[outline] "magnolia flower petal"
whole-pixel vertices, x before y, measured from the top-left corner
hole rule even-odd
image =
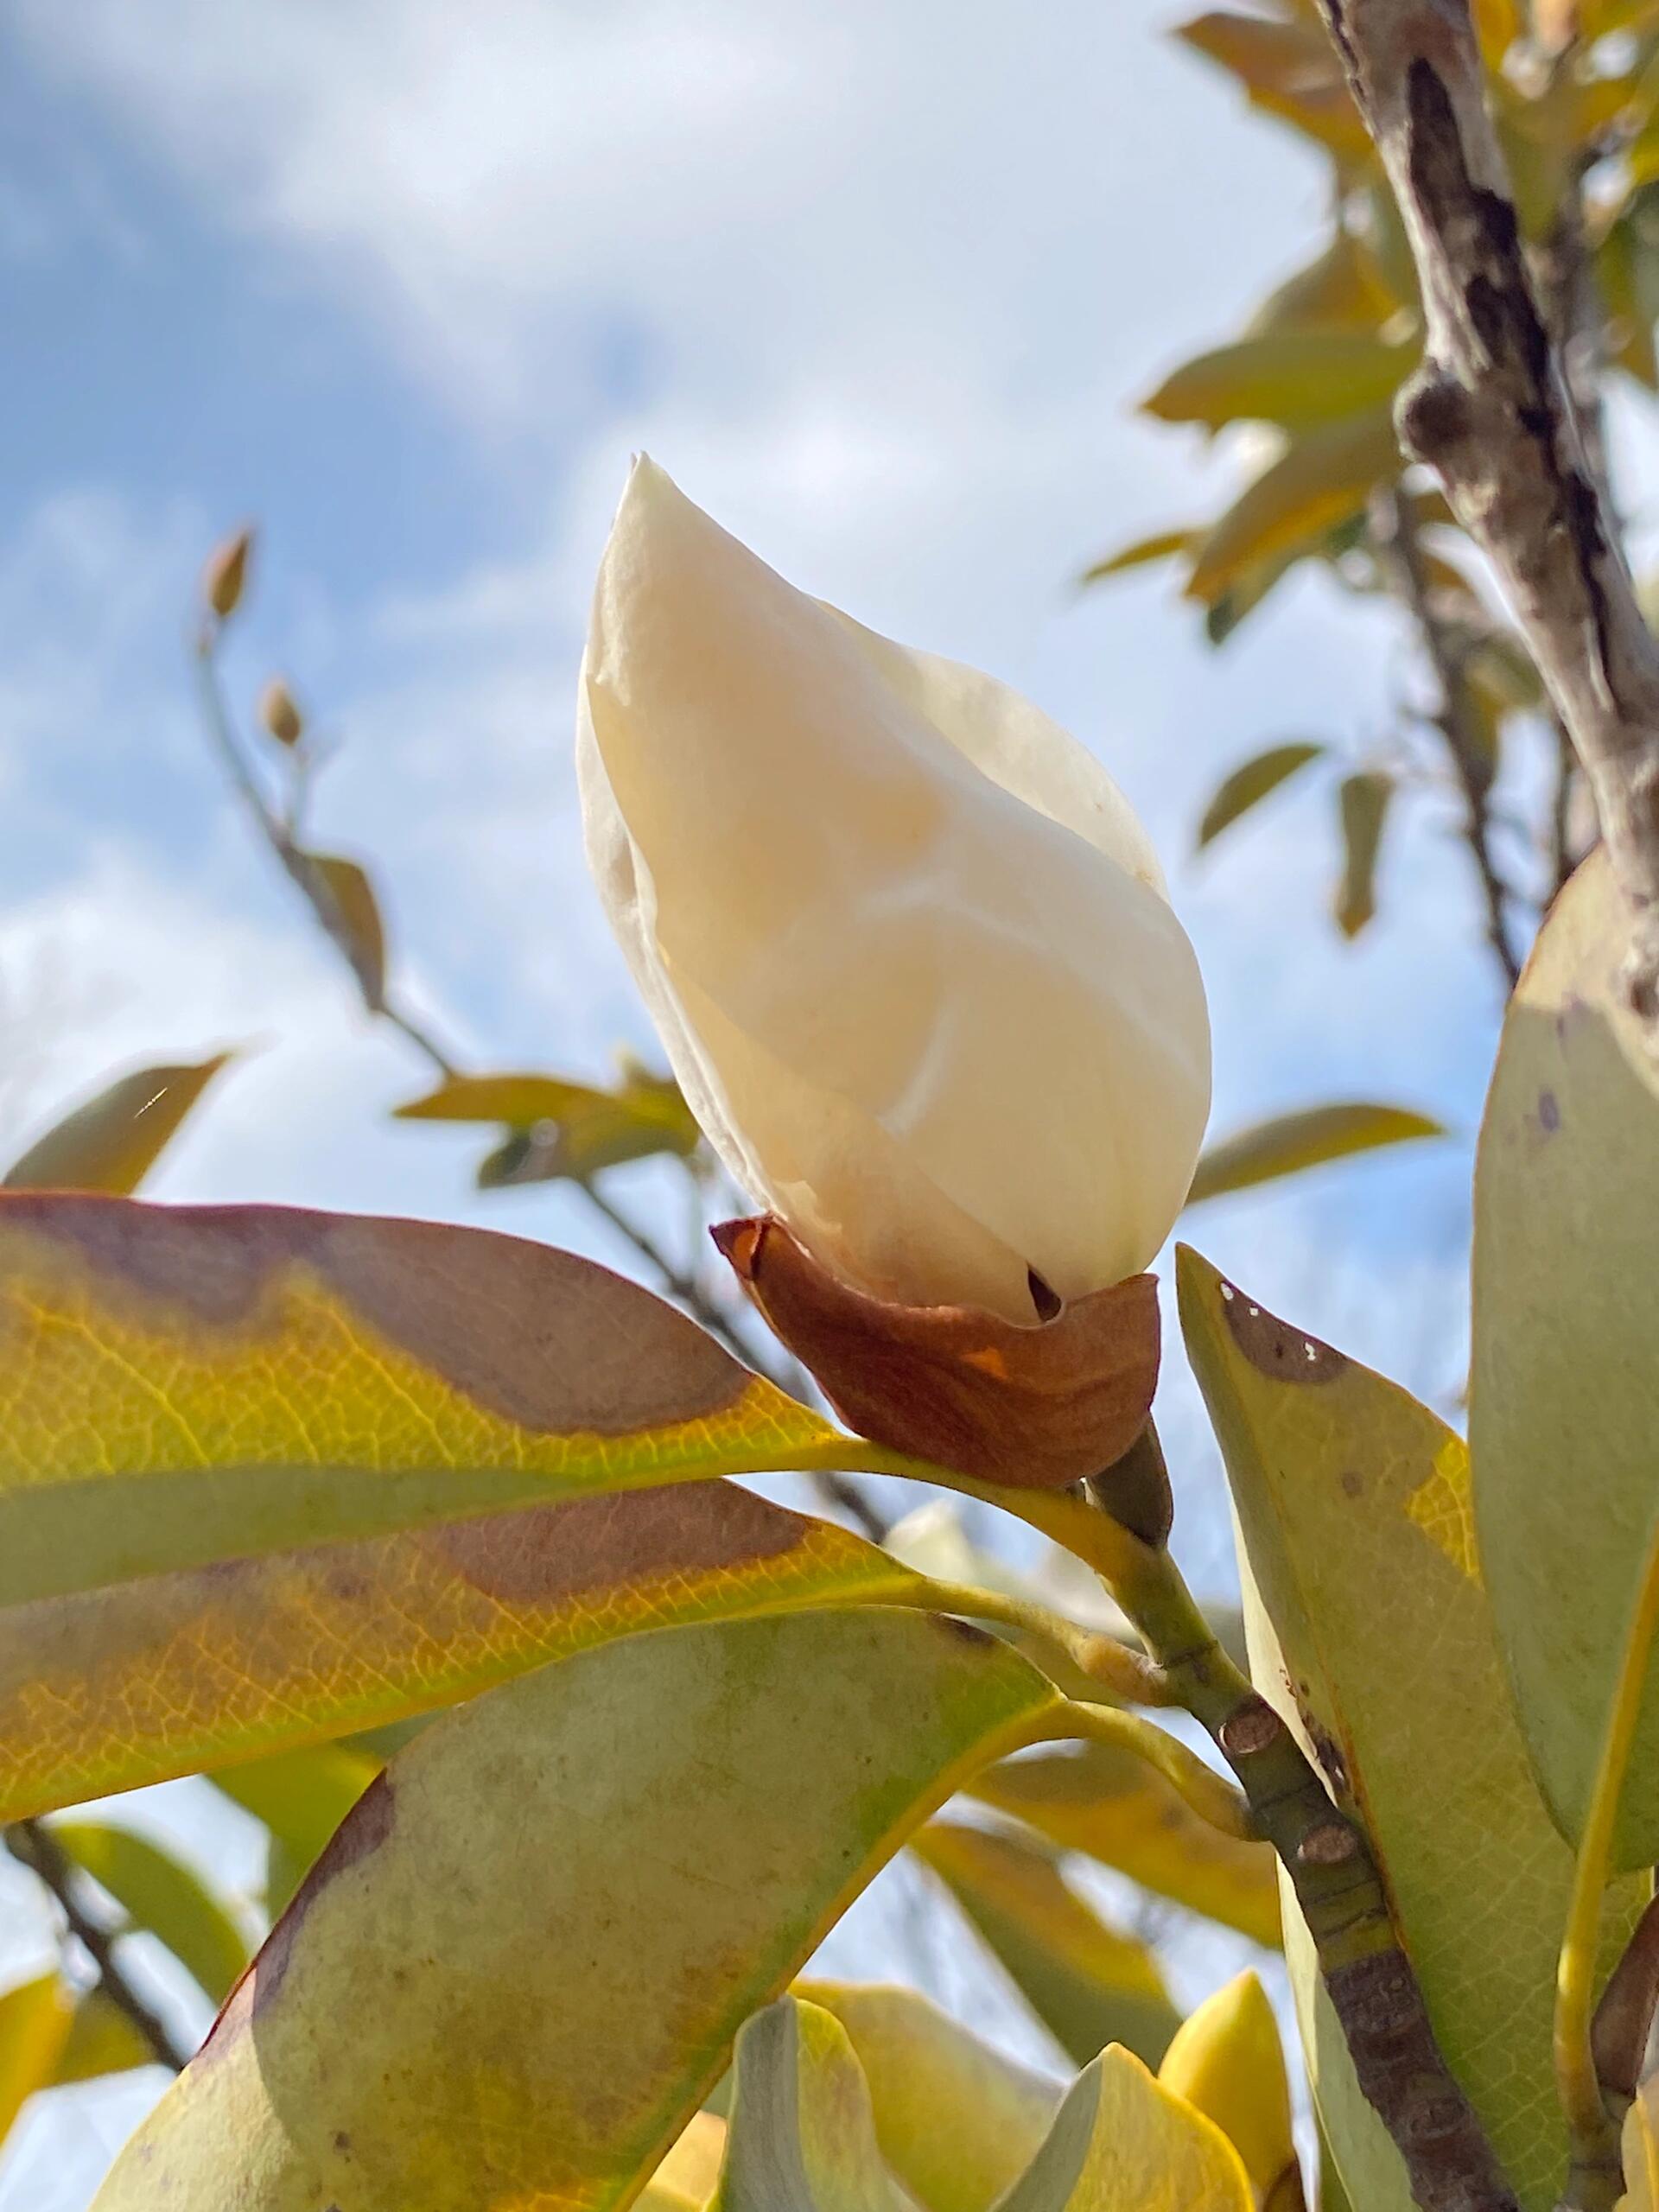
[[[975,1300],[1015,1319],[1029,1315],[1028,1268],[1070,1298],[1136,1273],[1153,1257],[1183,1202],[1208,1107],[1208,1028],[1196,965],[1128,805],[1084,750],[991,680],[889,645],[789,586],[643,462],[635,467],[601,568],[584,669],[581,737],[583,803],[596,875],[695,1112],[738,1178],[852,1281],[912,1304]]]

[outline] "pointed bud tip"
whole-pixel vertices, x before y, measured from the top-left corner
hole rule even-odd
[[[255,535],[252,524],[246,525],[220,543],[210,556],[202,574],[201,589],[203,597],[214,617],[221,622],[229,619],[238,607],[245,588],[247,568]]]
[[[278,677],[269,680],[260,696],[257,711],[261,723],[273,739],[286,747],[296,746],[304,734],[304,719],[286,683]]]

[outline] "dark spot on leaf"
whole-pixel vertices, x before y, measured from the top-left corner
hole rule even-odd
[[[1351,1498],[1358,1498],[1362,1494],[1364,1487],[1363,1476],[1357,1470],[1348,1469],[1343,1471],[1339,1478],[1340,1485],[1344,1495]]]
[[[595,1592],[779,1557],[803,1541],[812,1525],[745,1490],[725,1483],[681,1486],[583,1499],[458,1522],[433,1530],[425,1540],[443,1561],[473,1586],[505,1603],[554,1605]]]
[[[1235,1285],[1222,1284],[1222,1310],[1236,1344],[1247,1359],[1273,1380],[1319,1385],[1332,1381],[1343,1373],[1348,1363],[1345,1357],[1317,1339],[1281,1320],[1248,1299]]]
[[[1560,1126],[1560,1116],[1558,1101],[1553,1090],[1546,1089],[1540,1091],[1537,1105],[1537,1117],[1540,1125],[1546,1134],[1554,1135]]]

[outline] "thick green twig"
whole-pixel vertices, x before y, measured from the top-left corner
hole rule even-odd
[[[1360,1825],[1335,1805],[1287,1723],[1224,1652],[1166,1549],[1130,1541],[1118,1546],[1108,1586],[1147,1644],[1172,1696],[1205,1727],[1238,1779],[1256,1821],[1285,1867],[1316,1950],[1320,1973],[1343,2030],[1359,2084],[1402,2153],[1420,2212],[1516,2212],[1516,2201],[1475,2114],[1437,2048],[1417,1980],[1392,1923],[1384,1883]],[[1162,1476],[1162,1451],[1150,1426],[1128,1456],[1130,1476],[1148,1482]],[[1121,1484],[1124,1462],[1110,1476]]]
[[[58,1904],[68,1932],[95,1968],[104,1994],[135,2031],[155,2060],[176,2074],[183,2069],[189,2055],[178,2047],[164,2024],[134,1988],[114,1950],[116,1934],[89,1913],[79,1898],[77,1871],[46,1827],[35,1820],[11,1823],[3,1832],[3,1840],[10,1854],[37,1877]]]

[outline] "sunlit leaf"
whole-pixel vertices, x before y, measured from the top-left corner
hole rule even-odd
[[[181,1963],[215,2004],[222,2001],[248,1961],[249,1948],[236,1919],[200,1877],[163,1847],[128,1829],[101,1821],[68,1821],[54,1823],[50,1832],[60,1849],[123,1908],[134,1927],[155,1936]]]
[[[617,1636],[671,1624],[919,1595],[925,1585],[897,1560],[844,1528],[789,1512],[730,1484],[709,1483],[573,1501],[378,1538],[238,1560],[0,1611],[0,1818],[250,1758],[255,1764],[220,1773],[219,1786],[269,1825],[283,1847],[271,1866],[274,1901],[282,1903],[372,1777],[376,1763],[343,1747],[326,1746],[275,1761],[262,1756],[455,1701],[523,1670]]]
[[[1153,1891],[1267,1945],[1279,1945],[1281,1912],[1271,1847],[1224,1835],[1192,1810],[1166,1780],[1144,1760],[1119,1747],[1094,1743],[1051,1750],[1000,1764],[976,1779],[971,1795],[999,1811],[1021,1820],[1060,1849],[1086,1853]]]
[[[368,875],[359,863],[344,857],[314,854],[304,855],[305,866],[320,878],[326,899],[328,925],[348,957],[366,1005],[377,1011],[384,1006],[386,968],[385,931],[378,899]]]
[[[636,2202],[639,2212],[704,2212],[717,2183],[725,2148],[726,2126],[724,2120],[706,2110],[695,2113],[683,2133],[674,2145]]]
[[[1390,775],[1370,770],[1344,778],[1338,792],[1338,813],[1343,842],[1343,867],[1334,903],[1335,919],[1344,938],[1357,938],[1376,913],[1376,876],[1383,831],[1395,786]]]
[[[1208,1147],[1198,1164],[1187,1203],[1191,1205],[1306,1170],[1338,1159],[1401,1143],[1444,1135],[1444,1126],[1420,1112],[1374,1102],[1342,1102],[1273,1117]]]
[[[1242,83],[1252,105],[1313,137],[1345,160],[1368,160],[1371,143],[1351,98],[1335,49],[1319,26],[1218,10],[1202,15],[1177,28],[1177,35],[1231,73]]]
[[[1146,537],[1098,561],[1084,571],[1079,580],[1082,584],[1088,585],[1191,550],[1203,533],[1189,528],[1173,530]]]
[[[151,1066],[122,1076],[37,1140],[0,1181],[0,1186],[11,1190],[74,1189],[126,1196],[137,1189],[205,1090],[232,1056],[223,1052],[202,1063]]]
[[[1659,2212],[1659,2075],[1650,2075],[1640,2088],[1625,2116],[1622,2133],[1622,2158],[1626,2194],[1621,2200],[1617,2212]]]
[[[1200,849],[1209,844],[1225,830],[1281,785],[1292,774],[1324,753],[1326,748],[1319,742],[1300,741],[1276,745],[1254,756],[1227,775],[1211,799],[1199,824],[1197,842]]]
[[[1485,2126],[1527,2212],[1552,2207],[1567,2155],[1550,2063],[1554,1972],[1573,1866],[1541,1801],[1508,1698],[1491,1615],[1476,1562],[1467,1453],[1460,1438],[1404,1391],[1266,1312],[1189,1250],[1177,1262],[1185,1338],[1223,1450],[1241,1534],[1255,1677],[1303,1738],[1341,1802],[1357,1809],[1376,1850],[1442,2052]],[[1410,2202],[1402,2164],[1357,2085],[1292,1903],[1286,1909],[1287,1946],[1319,2100],[1351,2196],[1366,2212],[1402,2212]],[[1631,1883],[1608,1906],[1609,1945],[1622,1946],[1640,1904]]]
[[[833,2013],[846,2031],[868,2085],[877,2140],[886,2163],[924,2212],[988,2212],[1041,2145],[1059,2101],[1059,2086],[1010,2061],[916,1991],[902,1986],[836,1984],[809,1980],[797,1985],[798,1993]]]
[[[0,2140],[3,2140],[24,2104],[33,2094],[54,2084],[73,2018],[74,2002],[59,1974],[51,1972],[0,1993]]]
[[[1375,336],[1314,331],[1270,334],[1245,340],[1195,358],[1173,372],[1143,404],[1143,411],[1170,423],[1196,423],[1217,430],[1236,421],[1263,421],[1296,432],[1346,419],[1388,402],[1418,357],[1415,347],[1389,345]]]
[[[1146,1945],[1110,1928],[1064,1878],[1051,1851],[1020,1837],[936,1821],[912,1840],[912,1850],[943,1882],[1045,2025],[1075,2063],[1082,2063],[1110,2043],[1121,2044],[1156,2064],[1179,2023],[1154,1958]]]
[[[1162,2085],[1217,2124],[1239,2153],[1262,2212],[1299,2212],[1304,2197],[1294,2139],[1291,2092],[1276,2018],[1261,1980],[1246,1970],[1213,1994],[1180,2024],[1158,2075]]]
[[[411,2206],[499,2212],[542,2201],[580,2212],[620,2205],[658,2164],[722,2069],[741,2022],[784,1989],[830,1924],[924,1817],[978,1764],[1054,1727],[1054,1693],[1007,1646],[931,1615],[851,1610],[637,1636],[529,1675],[442,1718],[396,1757],[324,1854],[195,2060],[127,2147],[98,2199],[99,2212],[155,2212],[155,2171],[170,2175],[169,2212],[223,2212],[234,2181],[239,2212],[309,2212],[336,2201],[353,2212],[409,2212]]]
[[[1626,1001],[1619,975],[1629,913],[1605,856],[1586,861],[1553,908],[1507,1014],[1482,1134],[1477,1172],[1471,1431],[1481,1556],[1526,1738],[1556,1817],[1569,1837],[1580,1834],[1613,1687],[1656,1529],[1655,1361],[1659,1333],[1659,1073],[1648,1033]],[[1659,1689],[1649,1675],[1615,1842],[1618,1865],[1649,1866],[1659,1847]]]
[[[747,2021],[737,2041],[724,2164],[709,2212],[899,2212],[899,2200],[878,2148],[869,2090],[845,2031],[833,2014],[792,1997],[784,1997]]]
[[[0,1607],[156,1573],[568,1497],[804,1465],[841,1450],[817,1416],[742,1368],[683,1315],[596,1264],[526,1241],[436,1224],[263,1208],[162,1208],[129,1200],[17,1193],[0,1197],[0,1370],[9,1394],[0,1480]]]
[[[1273,560],[1314,550],[1332,529],[1362,512],[1373,486],[1396,474],[1402,466],[1391,413],[1386,406],[1300,434],[1249,486],[1215,524],[1198,550],[1185,589],[1191,597],[1212,603],[1250,570]]]
[[[1138,2059],[1124,2050],[1109,2050],[1085,2069],[1067,2094],[1045,2144],[1025,2174],[1002,2202],[998,2212],[1252,2212],[1252,2192],[1238,2154],[1214,2124],[1160,2085]]]

